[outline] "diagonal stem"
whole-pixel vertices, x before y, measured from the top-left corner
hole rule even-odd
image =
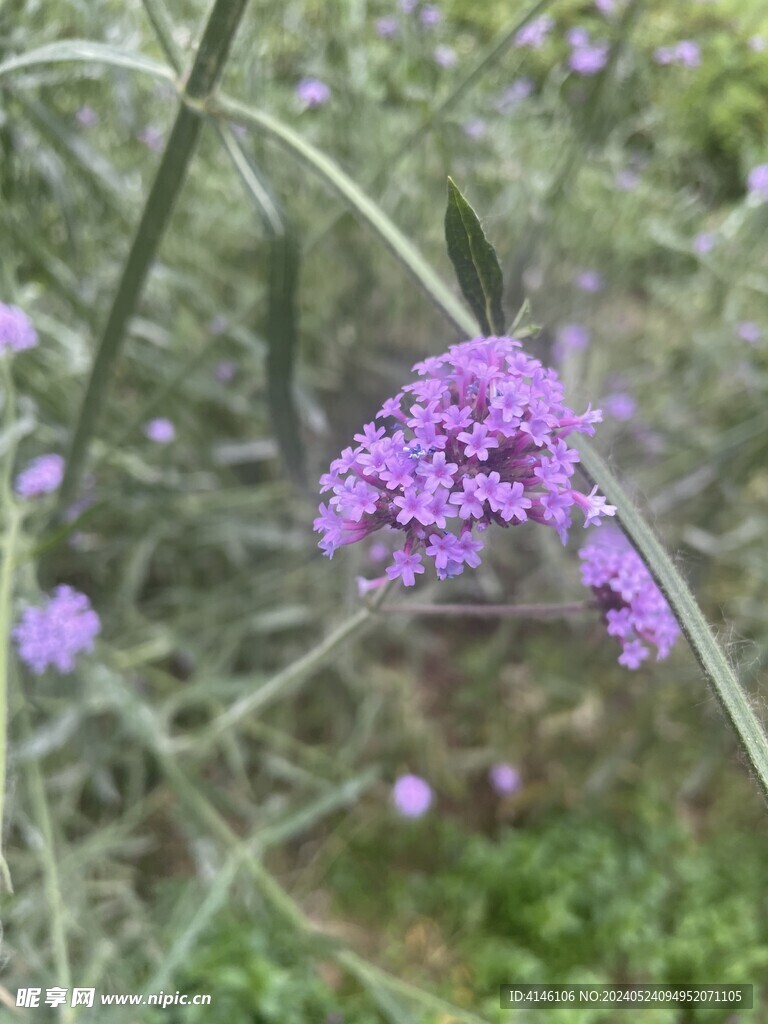
[[[590,611],[598,607],[597,602],[588,600],[565,603],[516,605],[477,604],[427,604],[407,603],[383,606],[379,611],[383,614],[403,614],[425,616],[473,617],[482,618],[525,618],[539,620],[560,619]]]
[[[98,347],[72,439],[60,495],[60,505],[65,506],[75,496],[86,458],[89,444],[95,432],[130,319],[136,311],[145,283],[182,186],[197,144],[202,123],[201,104],[216,86],[225,65],[230,45],[248,0],[215,0],[190,72],[185,93],[146,202]]]

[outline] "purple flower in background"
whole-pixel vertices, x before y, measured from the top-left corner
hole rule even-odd
[[[516,46],[537,49],[542,46],[554,26],[554,19],[548,15],[541,15],[522,27],[516,34],[514,41]]]
[[[176,434],[174,423],[166,418],[156,418],[147,423],[144,430],[145,436],[150,440],[158,444],[168,444],[175,440]]]
[[[43,606],[26,608],[13,632],[20,658],[35,674],[40,675],[51,665],[64,675],[73,671],[77,654],[93,650],[94,641],[101,628],[99,617],[92,608],[87,597],[70,586],[59,585]]]
[[[509,86],[504,91],[496,102],[496,108],[498,112],[503,113],[508,112],[531,95],[533,91],[533,82],[528,77],[522,77],[517,79]]]
[[[618,663],[635,670],[649,654],[649,646],[657,648],[657,661],[666,658],[679,635],[679,628],[666,600],[650,575],[642,560],[620,531],[614,528],[605,528],[595,539],[579,551],[583,584],[592,589],[597,600],[609,635],[616,637],[622,649]]]
[[[588,347],[591,339],[591,333],[587,327],[581,324],[575,323],[564,324],[557,332],[556,337],[556,347],[561,354],[570,351],[583,351]]]
[[[236,376],[238,368],[236,362],[229,360],[222,360],[216,364],[214,372],[216,380],[222,383],[230,383]]]
[[[22,351],[34,347],[38,344],[38,336],[28,316],[20,309],[14,305],[7,305],[0,302],[0,354],[7,350],[16,351]]]
[[[98,123],[99,119],[97,112],[90,106],[86,104],[79,109],[75,115],[75,120],[79,127],[86,129],[93,127]]]
[[[604,42],[577,46],[572,50],[568,60],[569,67],[576,73],[585,76],[590,76],[596,74],[605,67],[608,59],[609,49],[608,44]]]
[[[433,58],[438,65],[445,68],[449,68],[456,65],[458,58],[456,52],[449,46],[440,44],[433,50]]]
[[[483,138],[487,133],[487,122],[480,118],[472,118],[464,123],[462,127],[465,134],[472,140],[477,141]]]
[[[435,4],[425,4],[421,9],[419,13],[419,19],[422,25],[429,27],[433,27],[439,24],[442,20],[443,16],[441,10]]]
[[[296,96],[305,108],[310,109],[319,107],[326,104],[330,100],[331,94],[330,88],[322,81],[316,78],[309,77],[301,80],[296,87]]]
[[[750,344],[756,344],[762,340],[763,332],[759,324],[750,321],[746,321],[739,324],[736,331],[738,337],[742,340]]]
[[[399,4],[400,8],[403,13],[410,14],[415,10],[417,6],[418,0],[400,0]]]
[[[640,175],[637,171],[630,168],[626,168],[617,173],[614,180],[616,189],[620,191],[627,192],[634,191],[640,183]]]
[[[579,47],[589,45],[591,40],[589,32],[582,27],[577,26],[568,30],[566,34],[566,40],[571,47]]]
[[[393,802],[398,813],[405,817],[412,818],[419,818],[427,812],[433,801],[433,794],[430,786],[424,779],[412,774],[407,774],[398,778],[393,786],[392,796]]]
[[[381,38],[386,39],[394,38],[399,35],[400,30],[400,26],[397,18],[390,16],[384,16],[376,20],[375,25],[376,34]]]
[[[616,0],[595,0],[595,8],[602,14],[610,14],[616,9]]]
[[[60,486],[64,472],[64,458],[57,454],[44,454],[32,461],[17,477],[14,484],[14,490],[20,497],[29,498],[53,492]]]
[[[768,164],[761,164],[752,169],[749,173],[747,181],[748,191],[762,202],[768,201]]]
[[[576,273],[574,278],[574,282],[579,289],[587,293],[598,293],[604,288],[604,280],[600,272],[594,269],[585,269]]]
[[[522,351],[520,342],[508,337],[474,338],[415,365],[419,377],[386,402],[373,422],[354,438],[358,445],[344,450],[320,481],[322,490],[333,492],[327,504],[321,504],[313,528],[323,536],[318,545],[329,558],[339,546],[357,542],[386,526],[402,534],[402,548],[395,551],[385,576],[411,586],[425,570],[423,556],[433,559],[439,580],[449,578],[479,564],[482,541],[474,537],[493,524],[506,528],[529,520],[552,527],[565,543],[573,509],[580,508],[587,523],[616,511],[593,493],[585,496],[573,488],[571,478],[579,454],[565,442],[572,433],[592,434],[602,415],[597,409],[578,415],[563,403],[564,391],[556,373]]]
[[[158,125],[147,125],[138,132],[137,139],[153,152],[158,152],[163,149],[165,133]]]
[[[717,236],[711,232],[701,232],[694,237],[693,244],[694,251],[699,255],[704,255],[712,251],[715,247],[717,243]]]
[[[491,767],[488,774],[490,783],[495,791],[501,796],[510,795],[519,789],[521,784],[521,779],[519,771],[513,766],[507,763],[496,763]]]
[[[700,66],[701,62],[701,54],[699,45],[694,40],[682,40],[675,45],[674,50],[674,58],[677,63],[688,68],[694,68]]]
[[[618,392],[608,396],[602,404],[605,411],[609,416],[622,421],[627,421],[633,418],[637,409],[637,402],[631,394],[624,392]]]

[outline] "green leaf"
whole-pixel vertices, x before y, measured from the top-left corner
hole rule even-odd
[[[450,177],[448,181],[448,201],[445,218],[445,234],[449,256],[454,266],[459,284],[466,300],[475,314],[484,335],[503,335],[505,328],[505,320],[502,306],[503,276],[495,250],[486,237],[477,215]]]

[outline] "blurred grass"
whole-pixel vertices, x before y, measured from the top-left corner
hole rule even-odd
[[[64,580],[87,590],[106,625],[101,648],[72,678],[25,682],[33,730],[24,743],[14,714],[7,845],[17,894],[3,899],[6,987],[61,984],[39,872],[40,830],[19,782],[31,760],[40,765],[50,809],[74,984],[137,992],[158,978],[167,989],[213,991],[213,1008],[165,1010],[163,1020],[346,1021],[450,1021],[390,988],[356,976],[277,917],[239,859],[190,814],[149,742],[150,724],[184,743],[318,642],[355,604],[354,575],[375,573],[364,551],[344,550],[328,565],[313,548],[313,503],[287,485],[267,405],[267,247],[221,141],[207,127],[126,345],[93,454],[95,508],[76,536],[20,570],[19,597]],[[275,834],[265,862],[315,925],[410,982],[493,1021],[500,980],[762,981],[766,965],[765,829],[762,809],[723,723],[685,653],[637,676],[621,671],[599,624],[415,622],[387,619],[325,664],[300,690],[227,731],[208,749],[175,755],[174,765],[239,838]],[[464,183],[508,272],[516,267],[543,333],[530,347],[549,360],[557,328],[571,321],[588,325],[593,343],[561,366],[575,406],[628,391],[639,407],[632,421],[605,420],[599,442],[650,497],[655,519],[728,646],[763,710],[766,638],[766,348],[739,340],[736,325],[750,319],[768,329],[765,212],[743,198],[747,170],[765,160],[766,60],[746,40],[768,28],[762,3],[648,4],[620,61],[598,139],[556,202],[550,192],[560,155],[583,132],[585,84],[564,73],[565,30],[577,24],[616,38],[588,2],[553,3],[558,28],[540,51],[511,48],[412,144],[380,192],[384,208],[449,280],[441,231],[446,173]],[[39,350],[13,365],[24,428],[17,465],[44,451],[65,450],[94,342],[159,157],[136,139],[147,125],[168,131],[175,92],[117,69],[37,67],[0,87],[0,217],[7,239],[0,298],[28,308],[43,336]],[[292,1],[280,7],[253,2],[237,39],[223,85],[331,155],[354,181],[371,181],[526,7],[453,1],[432,33],[411,23],[395,43],[377,38],[372,25],[386,5]],[[241,147],[285,206],[304,249],[296,387],[299,430],[314,477],[407,376],[411,362],[453,340],[441,321],[326,193],[273,148],[248,138]],[[21,0],[1,10],[4,59],[45,44],[85,37],[164,59],[142,5],[54,0],[45,11]],[[574,556],[523,530],[496,539],[482,575],[449,583],[445,600],[549,601],[580,596]],[[419,771],[436,787],[438,809],[407,827],[388,808],[388,783],[403,770]],[[209,4],[173,4],[174,39],[186,65]],[[503,758],[520,766],[525,786],[513,800],[497,801],[484,780],[488,765]],[[696,37],[704,55],[699,70],[655,65],[655,47]],[[308,73],[326,79],[333,92],[327,108],[299,112],[292,87]],[[151,414],[172,417],[180,438],[170,450],[151,446],[140,430]],[[519,74],[531,77],[534,93],[503,116],[494,104]],[[606,287],[594,296],[574,289],[573,276],[587,266],[601,270]],[[458,67],[443,70],[431,59],[438,42],[456,47]],[[699,256],[692,242],[701,230],[716,233],[716,247]],[[29,540],[43,540],[47,509],[29,521]],[[473,117],[486,120],[486,135],[473,141],[462,127]],[[100,121],[84,130],[73,119],[86,102]],[[237,363],[233,382],[216,380],[220,360]],[[370,770],[379,780],[335,801]],[[624,171],[638,175],[632,191],[615,186]]]

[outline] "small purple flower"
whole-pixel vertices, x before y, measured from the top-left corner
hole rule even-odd
[[[575,351],[583,351],[589,346],[591,339],[591,333],[585,325],[576,323],[564,324],[557,332],[556,339],[556,344],[560,352]]]
[[[755,166],[749,173],[747,181],[748,191],[762,202],[768,202],[768,163]]]
[[[532,94],[534,86],[532,80],[526,77],[520,77],[511,83],[504,91],[496,102],[496,108],[499,113],[508,113]]]
[[[548,15],[542,15],[537,18],[535,18],[525,25],[516,33],[514,41],[517,47],[529,47],[535,49],[541,48],[554,26],[554,21],[552,17]]]
[[[402,578],[404,586],[413,586],[415,583],[415,575],[424,573],[421,556],[412,552],[408,553],[404,551],[395,551],[393,555],[394,561],[394,565],[387,567],[385,571],[389,579],[393,580],[398,578]]]
[[[331,91],[327,84],[319,79],[311,77],[308,77],[301,80],[296,87],[296,95],[303,106],[307,109],[313,109],[324,105],[331,99]]]
[[[163,149],[165,134],[163,129],[156,125],[149,124],[143,127],[138,133],[137,138],[143,144],[152,152],[159,152]]]
[[[609,48],[607,43],[599,42],[598,43],[579,46],[572,49],[568,62],[572,71],[583,76],[591,76],[596,74],[604,68],[608,60]]]
[[[14,305],[7,305],[0,302],[0,355],[7,350],[19,352],[34,347],[38,344],[38,335],[29,318],[21,309]]]
[[[518,790],[521,785],[521,779],[519,771],[513,766],[507,763],[502,762],[494,765],[490,768],[488,775],[491,785],[498,795],[503,796],[510,795]]]
[[[616,528],[603,528],[597,537],[579,551],[583,584],[591,589],[597,600],[609,635],[616,637],[623,649],[618,663],[635,670],[648,655],[650,645],[657,648],[657,661],[666,658],[679,635],[679,627],[663,595],[654,582],[642,560],[623,535]]]
[[[763,331],[759,324],[751,321],[745,321],[738,324],[736,331],[738,337],[742,340],[750,344],[754,345],[760,342],[763,337]]]
[[[633,418],[637,409],[637,403],[633,396],[624,392],[617,392],[607,397],[602,404],[606,413],[616,419],[623,421],[627,421]]]
[[[53,666],[60,673],[67,674],[73,671],[77,654],[93,650],[95,637],[100,633],[101,625],[97,613],[93,610],[87,597],[70,586],[59,585],[43,606],[26,608],[12,633],[21,659],[36,675],[42,674],[48,666]]]
[[[717,236],[711,232],[701,232],[694,237],[693,244],[694,251],[699,255],[706,255],[714,249],[717,243]]]
[[[600,272],[594,269],[584,269],[576,274],[574,278],[574,282],[577,287],[584,292],[593,294],[598,293],[604,288],[604,280]]]
[[[444,68],[450,68],[456,65],[458,58],[454,49],[449,46],[441,44],[436,47],[433,52],[434,61],[440,66]]]
[[[63,478],[64,470],[64,459],[59,454],[45,454],[40,456],[27,466],[17,477],[14,484],[15,492],[21,497],[30,498],[50,493],[58,489]]]
[[[168,444],[174,441],[176,436],[176,432],[175,427],[171,420],[164,418],[156,418],[147,423],[144,430],[145,436],[150,440],[158,444]]]
[[[214,371],[215,379],[222,383],[228,383],[232,382],[237,374],[238,366],[233,360],[222,360],[216,364]]]
[[[99,118],[97,112],[90,106],[86,104],[79,109],[75,115],[75,119],[78,126],[84,129],[88,129],[98,124]]]
[[[675,45],[674,50],[674,57],[676,62],[681,65],[690,68],[695,68],[701,65],[701,54],[699,45],[694,40],[682,40]]]
[[[419,13],[419,19],[422,25],[429,27],[433,27],[437,25],[442,21],[443,17],[441,10],[435,4],[425,4],[421,9]]]
[[[486,121],[481,118],[472,118],[464,123],[462,126],[464,134],[474,141],[478,141],[484,137],[487,133],[488,126]]]
[[[400,32],[400,25],[396,17],[390,16],[384,16],[376,20],[375,25],[375,29],[378,36],[383,39],[391,39],[397,37]]]
[[[432,790],[428,783],[420,777],[412,774],[407,774],[397,778],[392,791],[392,799],[395,807],[399,814],[408,818],[420,818],[429,810],[433,800]]]

